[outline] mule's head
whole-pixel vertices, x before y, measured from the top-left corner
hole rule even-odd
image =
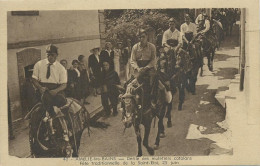
[[[130,91],[132,92],[127,92],[121,97],[122,107],[123,112],[122,115],[123,115],[122,120],[125,127],[128,128],[132,126],[136,117],[137,117],[137,112],[141,107],[141,106],[137,104],[138,98],[139,100],[139,95],[135,94],[134,90]]]

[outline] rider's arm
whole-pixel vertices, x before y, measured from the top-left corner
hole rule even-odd
[[[196,36],[197,34],[197,25],[195,24],[193,24],[192,33],[193,31],[193,36]]]
[[[39,81],[34,78],[32,78],[32,82],[35,87],[41,92],[39,93],[44,93],[45,89],[46,90],[48,89],[40,85]]]
[[[179,33],[178,38],[178,44],[176,48],[176,51],[180,50],[178,49],[182,47],[182,42],[183,44],[181,33]]]
[[[206,20],[205,23],[205,29],[200,32],[205,33],[210,29],[210,24],[209,20]]]
[[[184,28],[184,24],[182,24],[180,28],[181,31],[180,35],[181,33],[181,37],[187,44],[188,42],[188,41],[185,36]]]
[[[201,16],[201,14],[199,14],[196,19],[195,22],[195,24],[199,24],[199,20]]]
[[[130,61],[130,63],[134,70],[136,70],[140,67],[138,67],[136,57],[137,45],[134,45],[132,49]]]
[[[58,93],[66,89],[67,85],[67,83],[62,83],[64,84],[59,84],[61,85],[57,88],[51,91],[56,91],[54,92]]]
[[[163,34],[162,41],[162,46],[166,47],[170,47],[167,43],[167,32],[166,30]]]

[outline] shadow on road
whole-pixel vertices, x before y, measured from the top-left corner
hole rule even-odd
[[[168,133],[170,134],[166,137],[170,137],[172,141],[168,142],[166,149],[170,147],[173,149],[173,154],[168,155],[187,155],[198,156],[209,155],[211,146],[216,141],[214,141],[203,136],[203,135],[208,134],[224,133],[226,130],[219,127],[216,122],[224,121],[226,112],[224,108],[217,102],[215,98],[216,90],[208,89],[208,85],[204,85],[197,85],[197,95],[188,95],[186,100],[184,104],[184,108],[181,112],[174,108],[172,118],[173,123],[174,123],[172,128],[167,130],[173,130],[173,133]],[[194,138],[187,138],[187,135],[190,135]],[[194,128],[190,128],[193,126],[198,126]]]
[[[218,72],[213,75],[215,76],[219,76],[223,77],[218,79],[220,80],[227,79],[234,79],[236,74],[238,73],[238,69],[236,68],[219,68],[219,71],[216,71]]]
[[[217,54],[219,53],[215,54],[214,58],[214,62],[223,61],[227,61],[227,59],[231,58],[235,58],[239,56],[232,56],[225,54]]]
[[[107,129],[110,125],[111,124],[99,121],[91,121],[90,123],[90,127],[103,129]]]

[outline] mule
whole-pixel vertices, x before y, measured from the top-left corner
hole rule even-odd
[[[203,34],[198,35],[197,39],[195,40],[199,40],[200,44],[201,43],[203,51],[201,52],[203,52],[203,56],[206,56],[208,60],[208,61],[207,65],[209,70],[212,71],[213,71],[213,65],[216,47],[217,47],[216,40],[216,39],[212,31],[211,30],[207,32],[206,33],[206,34],[201,35]],[[203,70],[203,66],[202,65],[201,70]]]
[[[150,155],[154,155],[154,150],[158,149],[160,141],[160,135],[164,130],[163,124],[163,120],[165,113],[165,89],[163,89],[162,83],[156,78],[152,87],[152,91],[155,91],[156,97],[155,102],[151,102],[151,105],[147,105],[144,103],[150,103],[151,100],[148,99],[146,93],[147,95],[145,84],[139,85],[136,79],[130,83],[127,87],[126,93],[120,97],[121,99],[121,104],[123,112],[122,115],[122,119],[125,129],[129,128],[133,125],[137,139],[138,147],[138,151],[137,155],[138,157],[142,156],[142,140],[140,128],[141,123],[145,127],[143,142],[144,147],[145,147]],[[158,130],[154,146],[153,148],[149,146],[148,142],[152,120],[156,117],[159,119],[158,124]]]
[[[222,36],[224,35],[223,28],[221,22],[217,21],[218,20],[213,19],[212,24],[212,28],[213,32],[216,36],[217,42],[216,40],[217,44],[217,47],[219,50],[221,42],[223,41],[223,37]]]
[[[58,116],[53,117],[53,123],[52,125],[55,131],[55,134],[50,134],[49,125],[44,121],[44,117],[48,116],[48,112],[43,109],[43,105],[41,102],[37,103],[25,117],[25,119],[29,119],[29,137],[31,156],[36,157],[78,157],[78,151],[80,143],[80,139],[83,131],[87,126],[90,132],[89,125],[89,114],[85,108],[85,107],[80,105],[80,102],[76,100],[71,98],[67,98],[68,103],[69,105],[64,106],[62,113],[57,115]],[[64,139],[63,134],[66,132],[69,136],[69,140]],[[46,138],[50,138],[47,141]],[[64,130],[64,127],[66,131],[62,131]]]
[[[197,77],[199,70],[203,65],[203,57],[201,52],[200,43],[199,43],[191,38],[189,39],[186,37],[189,42],[190,42],[187,46],[187,50],[189,54],[191,63],[191,67],[190,70],[186,73],[187,77],[187,85],[186,85],[189,92],[191,92],[194,96],[196,93],[196,87]],[[202,73],[203,69],[202,71],[201,69],[201,75]]]

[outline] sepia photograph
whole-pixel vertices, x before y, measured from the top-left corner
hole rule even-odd
[[[7,95],[6,120],[8,144],[7,156],[18,158],[32,158],[81,159],[85,161],[74,165],[117,165],[114,161],[118,157],[123,157],[127,160],[138,160],[140,156],[143,161],[137,161],[137,165],[177,165],[182,163],[169,161],[172,160],[192,160],[197,157],[227,157],[235,164],[234,157],[239,154],[256,155],[259,151],[248,151],[252,145],[247,147],[244,140],[255,141],[260,138],[259,130],[253,130],[250,126],[259,129],[259,104],[254,101],[259,102],[259,68],[252,67],[260,60],[251,56],[252,49],[259,49],[259,27],[254,44],[249,38],[253,36],[251,32],[252,15],[248,14],[250,9],[241,6],[225,7],[187,7],[183,4],[182,8],[169,7],[165,8],[115,8],[52,10],[25,9],[6,10],[6,59]],[[167,161],[162,163],[145,161],[144,156],[148,159]],[[255,11],[258,19],[257,25],[259,26],[259,11]],[[183,156],[180,158],[167,158],[167,156]],[[97,158],[92,162],[94,157],[102,157],[102,162]],[[254,148],[259,147],[259,142]]]

